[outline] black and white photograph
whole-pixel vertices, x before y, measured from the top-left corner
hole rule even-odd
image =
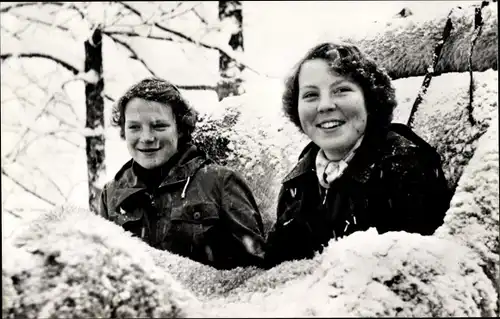
[[[2,246],[2,318],[111,318],[494,317],[500,316],[500,230],[498,72],[498,4],[497,0],[428,1],[234,1],[0,2]]]

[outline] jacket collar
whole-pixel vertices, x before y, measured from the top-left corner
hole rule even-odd
[[[184,150],[177,162],[170,170],[168,174],[160,184],[161,187],[186,181],[188,177],[192,176],[205,164],[211,162],[211,161],[204,153],[200,151],[193,145],[188,145]],[[133,168],[133,160],[131,159],[125,164],[115,176],[115,185],[110,192],[112,192],[110,205],[112,209],[116,209],[126,198],[138,192],[146,189],[146,185],[139,179]]]
[[[372,138],[365,136],[358,150],[350,162],[343,175],[351,179],[364,184],[368,181],[375,167],[376,160],[379,156],[380,148],[380,142],[374,138]],[[314,142],[310,142],[303,150],[300,155],[298,162],[288,175],[286,175],[282,182],[283,184],[288,183],[294,183],[307,174],[315,174],[315,157],[320,149]]]

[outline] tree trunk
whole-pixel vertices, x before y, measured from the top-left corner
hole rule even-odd
[[[95,77],[95,81],[86,81],[85,85],[86,107],[86,129],[91,133],[86,136],[86,148],[88,175],[89,199],[89,207],[91,211],[98,213],[100,189],[97,184],[100,175],[105,169],[104,127],[104,101],[102,95],[104,87],[103,74],[102,41],[102,32],[98,27],[89,39],[84,43],[85,49],[85,71],[89,78]]]
[[[220,53],[219,62],[219,71],[221,79],[217,85],[217,92],[219,101],[226,97],[231,96],[239,95],[243,93],[242,82],[243,82],[242,73],[244,66],[238,63],[223,53]],[[243,23],[242,5],[241,1],[219,1],[218,3],[219,19],[223,27],[232,26],[233,33],[231,33],[229,41],[229,46],[235,51],[243,52],[244,48],[243,43]]]

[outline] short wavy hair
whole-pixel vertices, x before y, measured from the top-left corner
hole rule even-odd
[[[146,78],[130,87],[114,106],[112,112],[111,124],[116,127],[120,127],[120,137],[125,140],[125,132],[124,128],[125,120],[125,112],[127,104],[134,98],[139,98],[164,104],[168,104],[172,109],[175,119],[179,136],[179,145],[184,146],[192,141],[192,134],[198,120],[198,112],[194,110],[180,92],[177,87],[168,81],[158,78]]]
[[[299,88],[298,81],[302,65],[307,61],[317,59],[325,60],[330,66],[331,70],[340,75],[347,77],[358,84],[362,89],[364,96],[368,115],[366,133],[378,133],[386,131],[393,118],[393,111],[397,104],[395,94],[395,90],[387,73],[381,68],[370,58],[354,45],[346,43],[336,43],[326,42],[318,45],[309,50],[301,60],[296,64],[291,73],[285,80],[285,85],[284,92],[282,96],[282,107],[287,117],[304,133],[300,123],[298,108],[298,94]]]

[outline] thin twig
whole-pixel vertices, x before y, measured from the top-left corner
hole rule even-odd
[[[234,56],[234,54],[217,46],[211,45],[197,40],[178,31],[171,29],[156,22],[154,26],[161,30],[169,33],[175,36],[188,42],[204,48],[213,50],[217,51],[221,54],[225,54],[230,58],[235,61],[238,66],[244,67],[253,72],[257,74],[262,75],[262,73],[258,71],[246,64],[239,61],[239,59]],[[122,5],[140,18],[144,21],[144,19],[142,15],[139,11],[132,7],[128,4],[121,1],[117,1]],[[269,77],[268,75],[265,76]]]
[[[32,6],[37,5],[35,6],[52,5],[56,5],[60,7],[66,6],[68,9],[72,9],[78,12],[82,19],[85,19],[85,14],[77,7],[73,4],[69,4],[69,6],[67,2],[22,2],[24,3],[20,3],[14,4],[10,6],[4,7],[0,9],[0,13],[4,13],[9,12],[9,11],[14,9],[28,6]]]
[[[28,188],[20,182],[8,174],[2,166],[1,171],[2,175],[3,175],[7,177],[13,181],[14,183],[20,187],[25,191],[43,201],[53,206],[55,206],[57,205],[53,202],[43,197],[36,193],[32,190]]]
[[[133,48],[128,44],[112,35],[118,33],[123,34],[120,32],[103,32],[114,41],[125,47],[131,54],[131,58],[140,62],[148,71],[152,76],[159,77],[147,64],[143,59],[139,57]],[[188,90],[211,90],[215,91],[217,86],[209,85],[176,85],[179,89]],[[132,34],[129,32],[125,32],[129,35]],[[133,33],[135,37],[137,34]]]
[[[143,59],[139,57],[133,48],[127,43],[111,35],[107,36],[112,39],[115,42],[121,45],[127,49],[130,53],[131,54],[130,58],[131,58],[138,61],[139,62],[147,69],[150,74],[156,77],[157,77],[156,73],[151,69]],[[105,31],[104,33],[107,35]]]
[[[168,13],[167,15],[168,19],[173,19],[181,16],[193,10],[201,4],[202,3],[198,3],[189,8],[174,14],[173,15],[173,11],[171,12],[172,14],[172,16],[168,16]],[[182,4],[182,2],[179,3]]]
[[[15,213],[11,210],[3,208],[5,209],[2,210],[12,215],[17,218],[22,219],[23,219],[23,217]]]
[[[53,25],[53,24],[46,21],[41,20],[36,18],[24,15],[22,15],[18,13],[12,13],[15,17],[29,21],[31,23],[35,24],[39,24],[54,28],[54,27],[66,32],[70,31],[69,28],[59,24],[60,25]]]
[[[480,7],[475,7],[474,24],[474,29],[469,50],[468,63],[470,80],[469,87],[469,102],[467,106],[469,123],[474,126],[476,122],[473,115],[473,108],[474,92],[475,88],[473,74],[472,57],[477,40],[482,32],[482,28],[484,24],[482,17],[482,9],[489,4],[487,1],[483,1]]]
[[[208,24],[207,20],[203,17],[201,15],[196,9],[197,8],[193,8],[193,11],[196,17],[199,18],[199,19],[203,24],[208,25]]]

